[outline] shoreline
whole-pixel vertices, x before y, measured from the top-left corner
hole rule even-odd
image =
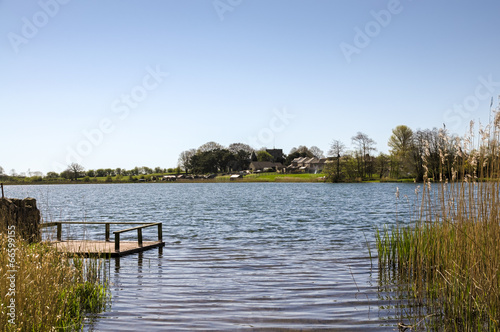
[[[111,182],[99,181],[90,181],[86,182],[82,181],[48,182],[39,181],[33,182],[3,182],[4,186],[43,185],[74,185],[97,184],[149,184],[153,183],[164,184],[187,183],[331,183],[329,184],[338,183],[359,183],[357,184],[366,183],[414,183],[414,181],[405,179],[395,180],[377,180],[355,181],[334,182],[330,182],[323,179],[319,180],[313,179],[286,179],[279,178],[275,179],[240,179],[236,180],[214,179],[181,179],[174,181],[115,181]]]

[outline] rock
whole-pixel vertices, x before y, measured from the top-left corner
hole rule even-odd
[[[15,226],[15,234],[20,237],[26,240],[30,243],[35,242],[39,242],[41,238],[40,231],[40,219],[41,221],[40,212],[36,205],[36,201],[34,198],[18,199],[14,199],[0,198],[0,230],[5,230],[9,226]]]

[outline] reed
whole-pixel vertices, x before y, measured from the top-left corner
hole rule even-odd
[[[106,271],[103,267],[103,261],[79,258],[70,258],[59,253],[53,248],[43,243],[29,244],[18,238],[8,236],[8,232],[0,232],[0,245],[2,252],[0,259],[0,324],[4,331],[45,331],[62,330],[66,331],[81,330],[85,319],[91,314],[103,311],[109,302],[109,292],[106,279]]]
[[[384,282],[395,280],[401,291],[413,301],[413,306],[426,308],[420,313],[426,317],[414,317],[425,329],[452,331],[500,331],[500,187],[499,182],[500,168],[498,144],[500,136],[500,113],[495,113],[494,121],[484,129],[480,129],[480,140],[475,144],[473,130],[463,139],[451,138],[442,130],[443,146],[442,150],[440,183],[431,183],[425,176],[423,190],[413,225],[405,226],[398,225],[391,229],[386,228],[375,231],[380,273]],[[454,158],[448,158],[447,146],[454,149]]]

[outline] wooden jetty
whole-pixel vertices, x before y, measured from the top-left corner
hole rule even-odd
[[[119,257],[148,250],[154,248],[166,246],[162,239],[162,222],[153,223],[135,222],[79,222],[59,221],[40,224],[40,228],[57,227],[57,236],[55,241],[49,241],[50,244],[54,246],[60,251],[71,255],[75,255],[87,257]],[[105,225],[105,241],[87,240],[62,240],[62,225]],[[157,226],[158,241],[143,241],[142,231],[144,228]],[[120,241],[120,235],[123,233],[137,231],[137,241]],[[139,225],[139,226],[113,231],[114,237],[114,241],[110,241],[110,225]]]

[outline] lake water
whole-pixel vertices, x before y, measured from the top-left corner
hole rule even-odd
[[[331,331],[397,331],[399,301],[379,286],[376,256],[371,261],[368,244],[372,255],[377,256],[373,245],[375,228],[409,221],[408,201],[414,200],[416,185],[387,183],[345,184],[303,183],[202,183],[192,184],[170,183],[148,184],[116,184],[9,186],[5,188],[6,196],[15,198],[32,197],[37,199],[45,221],[85,221],[162,222],[166,247],[108,261],[113,305],[86,329],[100,331],[233,331],[237,330],[272,331],[324,330]],[[83,228],[88,238],[103,239],[103,226],[88,226]],[[64,228],[63,237],[70,237],[83,229]],[[145,231],[145,239],[155,240],[155,231]],[[395,198],[396,186],[400,191],[400,200]]]

